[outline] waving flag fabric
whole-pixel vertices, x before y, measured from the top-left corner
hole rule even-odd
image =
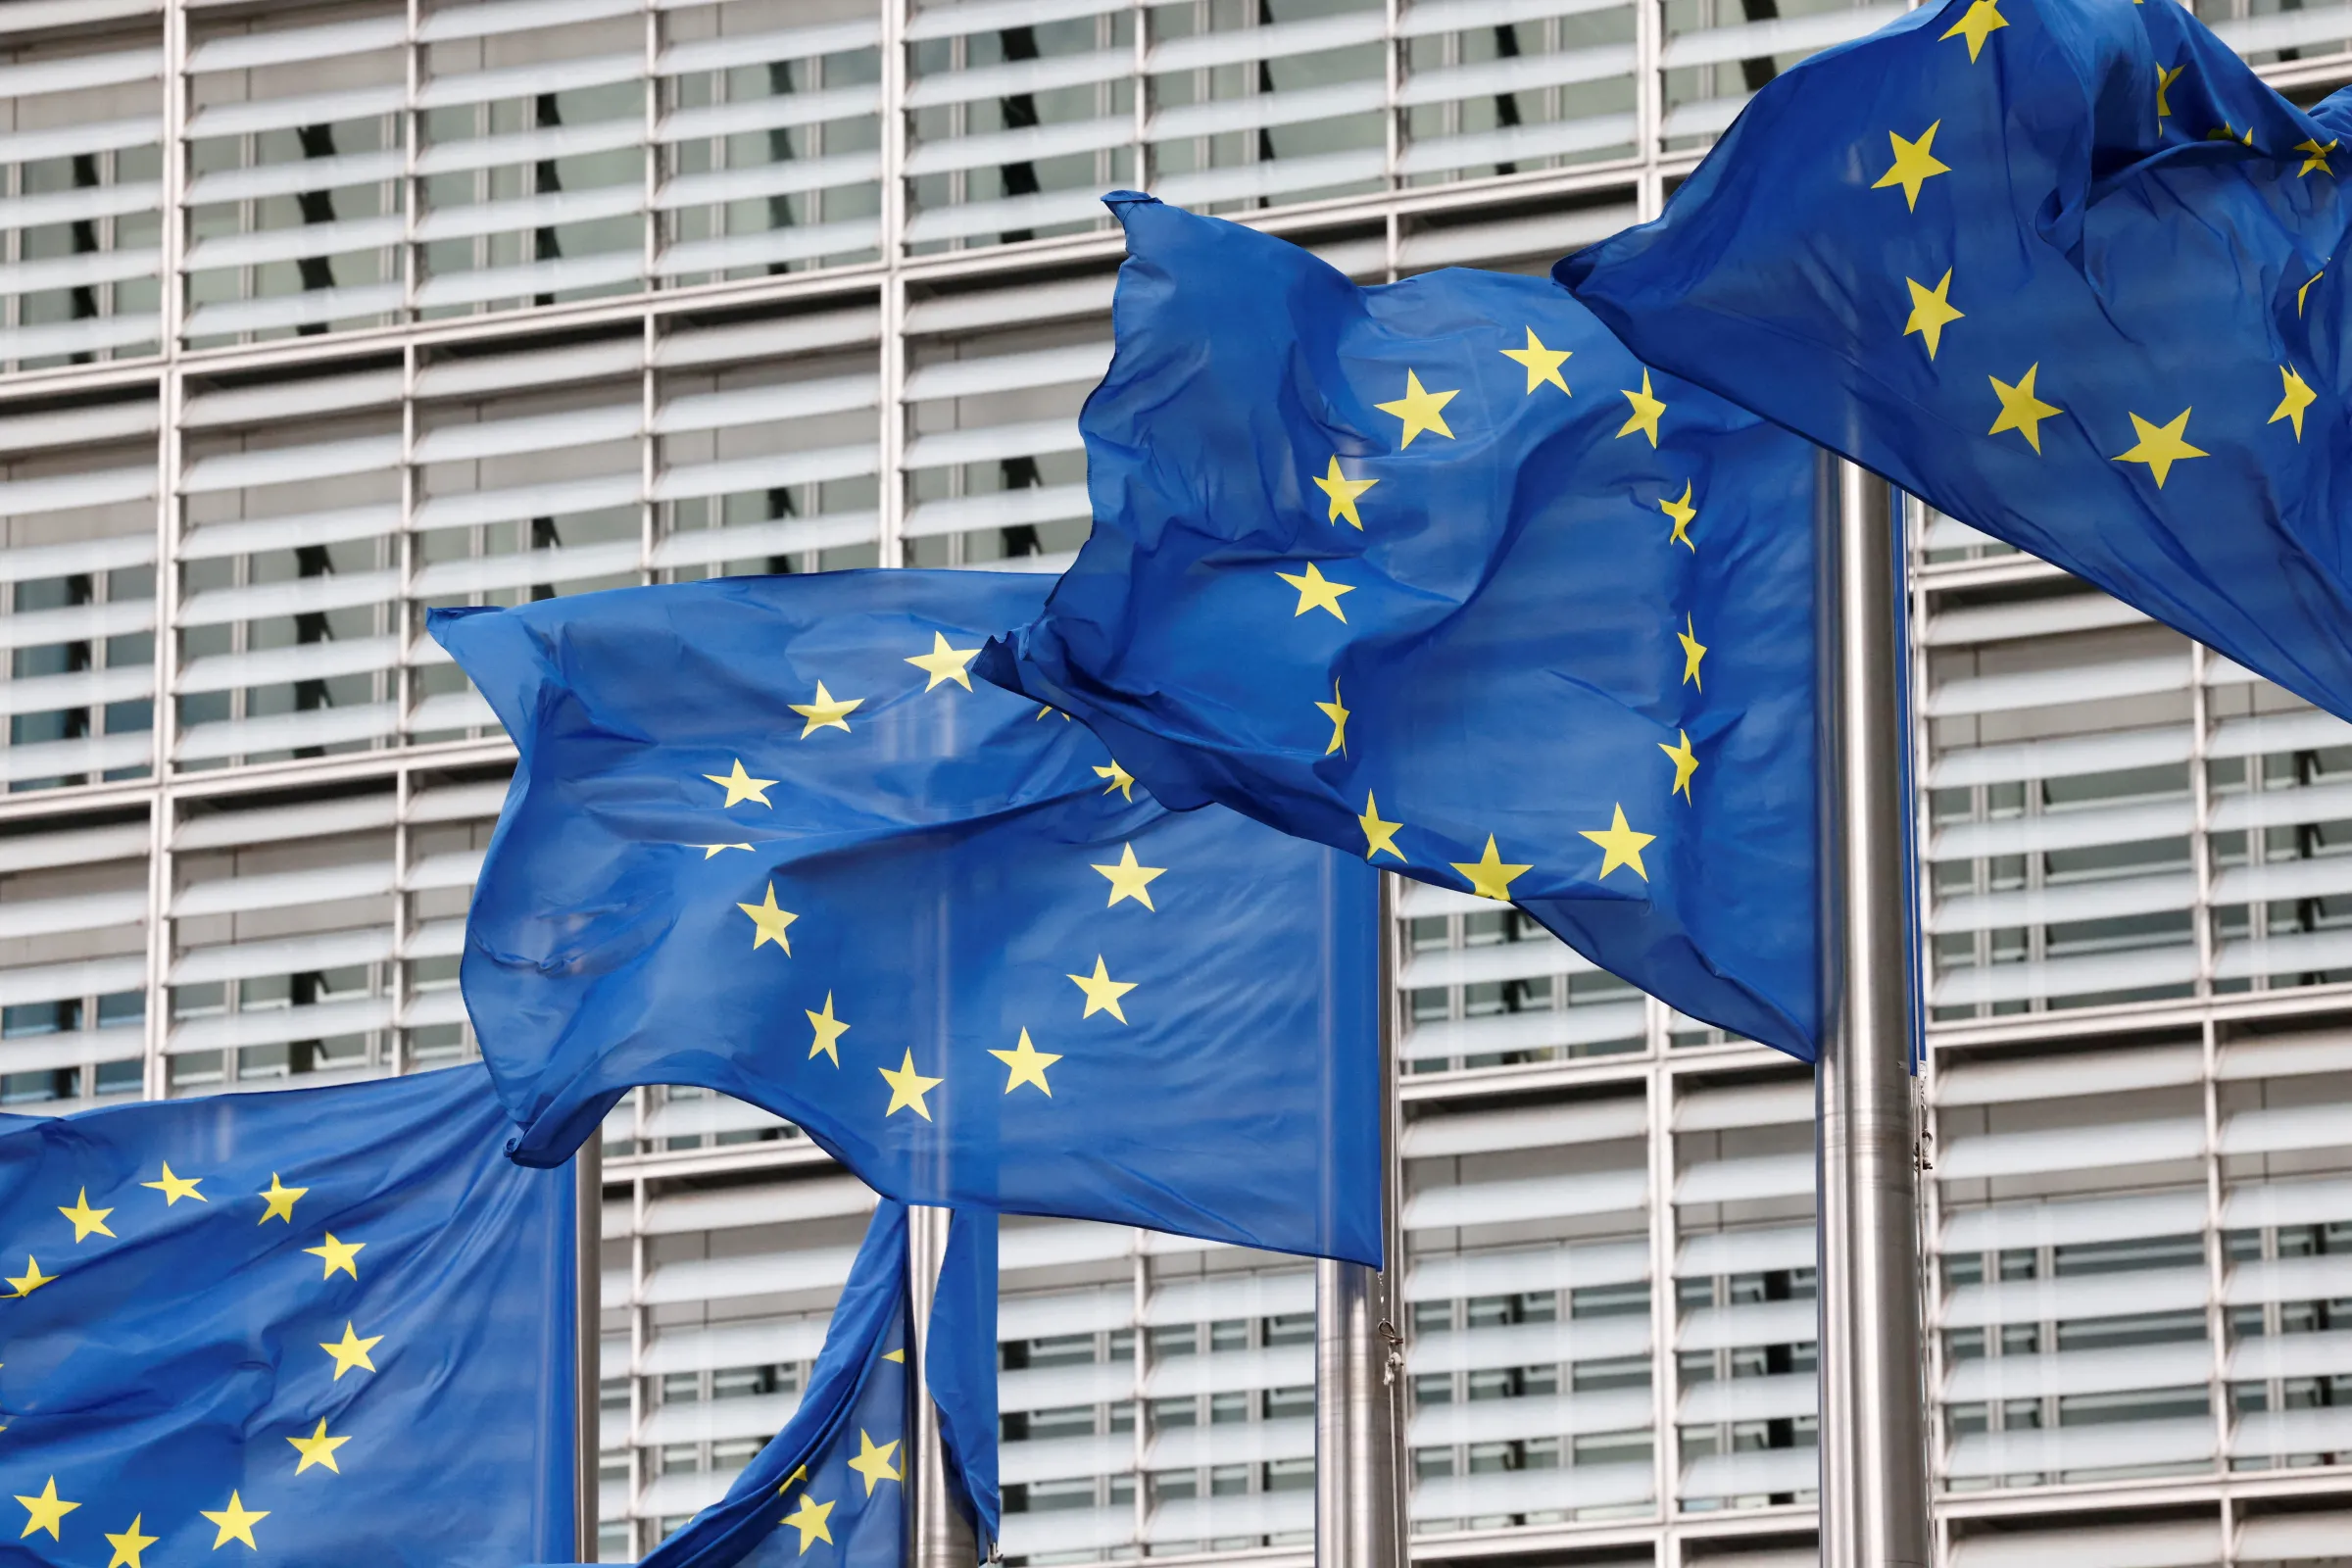
[[[969,676],[988,635],[1034,615],[1047,585],[1028,575],[888,570],[700,583],[579,596],[506,611],[435,612],[432,628],[500,712],[522,755],[473,899],[461,979],[479,1040],[530,1163],[564,1158],[629,1084],[703,1084],[788,1117],[878,1190],[906,1201],[1108,1220],[1283,1250],[1378,1260],[1377,899],[1374,876],[1354,858],[1286,839],[1228,811],[1169,812],[1082,725]]]
[[[1589,313],[1544,279],[1452,270],[1367,289],[1288,242],[1123,192],[1109,199],[1129,237],[1114,307],[1116,358],[1083,416],[1095,531],[1036,620],[981,662],[983,673],[1085,718],[1154,796],[1178,808],[1214,803],[1444,888],[1517,904],[1593,961],[1689,1013],[1809,1058],[1817,1033],[1815,940],[1813,452],[1797,439],[1630,356]]]
[[[2183,8],[2167,0],[1945,0],[1792,69],[1768,85],[1657,220],[1568,259],[1555,270],[1637,352],[1873,467],[1973,526],[2044,557],[2336,713],[2352,717],[2352,581],[2344,555],[2352,493],[2346,230],[2352,97],[2340,92],[2308,114],[2283,100]]]
[[[642,1568],[902,1568],[912,1511],[906,1497],[906,1452],[909,1436],[907,1214],[903,1204],[881,1202],[836,1307],[808,1387],[784,1429],[757,1453],[720,1499],[679,1528],[643,1559]]]
[[[505,1158],[506,1120],[478,1065],[346,1086],[123,1105],[54,1120],[0,1120],[0,1230],[10,1274],[0,1307],[0,1492],[9,1560],[95,1568],[157,1568],[197,1561],[492,1568],[572,1554],[573,1185],[569,1172],[522,1169]]]

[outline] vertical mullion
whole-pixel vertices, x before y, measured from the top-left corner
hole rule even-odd
[[[2214,878],[2210,839],[2211,798],[2208,763],[2211,724],[2208,679],[2212,658],[2204,644],[2191,641],[2188,651],[2191,705],[2189,777],[2192,806],[2190,844],[2195,889],[2195,906],[2192,918],[2192,935],[2198,955],[2194,996],[2208,1000],[2214,993],[2216,959],[2220,946],[2215,929],[2217,912],[2212,906]]]
[[[387,1032],[383,1068],[394,1077],[405,1071],[409,1056],[406,1021],[413,990],[409,983],[407,945],[412,932],[407,878],[412,862],[411,809],[415,799],[415,769],[402,765],[394,773],[394,803],[393,860],[395,872],[392,937],[387,991],[392,1004],[392,1026]]]
[[[1677,1243],[1675,1212],[1671,1200],[1674,1185],[1673,1102],[1675,1079],[1673,1064],[1661,1054],[1654,1056],[1646,1074],[1647,1154],[1650,1197],[1648,1217],[1651,1284],[1653,1479],[1656,1513],[1663,1522],[1673,1520],[1679,1466],[1676,1455],[1678,1387],[1674,1354],[1679,1307],[1675,1276]],[[1654,1020],[1664,1008],[1653,1000],[1648,1006]]]
[[[422,84],[422,44],[419,38],[421,0],[407,0],[407,36],[404,42],[405,97],[399,119],[403,143],[403,172],[399,180],[402,201],[403,237],[398,250],[404,302],[396,318],[405,325],[418,318],[417,297],[423,278],[417,230],[422,211],[421,176],[418,170],[423,124],[422,113],[417,106]]]
[[[168,364],[178,357],[184,305],[184,287],[181,271],[185,250],[186,119],[187,0],[168,0],[164,10],[163,122],[160,177],[158,349]]]
[[[2219,1103],[2219,1031],[2216,1021],[2208,1014],[2201,1025],[2201,1087],[2205,1131],[2204,1158],[2207,1213],[2204,1227],[2208,1284],[2207,1329],[2212,1354],[2210,1396],[2215,1433],[2214,1471],[2227,1474],[2234,1412],[2230,1409],[2229,1367],[2229,1316],[2226,1298],[2228,1264],[2223,1227],[2224,1196],[2221,1169],[2221,1117]]]

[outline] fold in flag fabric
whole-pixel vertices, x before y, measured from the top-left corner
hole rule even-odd
[[[1791,69],[1764,88],[1658,220],[1567,259],[1555,272],[1639,353],[1862,463],[1972,526],[2047,559],[2339,715],[2352,716],[2352,582],[2345,567],[2343,519],[2352,514],[2352,426],[2347,425],[2346,174],[2352,96],[2340,92],[2307,115],[2282,99],[2182,7],[2154,0],[1947,0]]]
[[[981,672],[1084,718],[1159,800],[1183,808],[1213,802],[1445,889],[1517,904],[1591,960],[1690,1014],[1809,1058],[1816,1039],[1812,452],[1782,430],[1633,359],[1585,309],[1544,279],[1451,269],[1364,289],[1302,249],[1238,225],[1115,193],[1130,250],[1114,297],[1114,364],[1082,414],[1095,530],[1034,622],[983,656]]]
[[[1268,1249],[1370,1260],[1379,1257],[1376,878],[1351,858],[1284,839],[1231,812],[1171,813],[1079,724],[969,676],[987,636],[1034,615],[1048,584],[1028,575],[885,570],[714,581],[578,596],[509,610],[433,612],[432,629],[500,713],[521,756],[473,898],[461,972],[465,998],[527,1164],[559,1160],[593,1131],[621,1090],[642,1083],[702,1084],[787,1117],[874,1188],[903,1201],[1107,1220]]]
[[[963,1512],[981,1543],[1001,1541],[1002,1501],[999,1465],[998,1338],[999,1261],[997,1217],[977,1211],[956,1210],[953,1214],[930,1317],[923,1367],[927,1388],[940,1416],[953,1502]]]
[[[909,1381],[907,1210],[887,1199],[878,1207],[834,1312],[808,1385],[785,1426],[734,1480],[723,1498],[694,1516],[645,1557],[641,1568],[902,1568],[912,1511],[906,1497],[912,1390]],[[995,1469],[994,1217],[956,1212],[940,1282],[942,1297],[968,1298],[984,1287],[993,1305],[985,1321],[942,1316],[935,1305],[928,1360],[935,1391],[943,1364],[954,1365],[987,1399],[986,1489],[993,1494]],[[967,1496],[976,1489],[952,1454],[950,1496]],[[994,1511],[981,1522],[980,1542],[995,1540]],[[953,1418],[968,1425],[974,1412],[957,1401]],[[970,1372],[985,1365],[984,1387],[969,1381]],[[991,1335],[984,1346],[967,1331],[976,1327]]]
[[[0,1224],[9,1248],[0,1407],[11,1561],[138,1568],[249,1556],[288,1564],[378,1563],[413,1568],[498,1568],[571,1552],[574,1200],[570,1173],[515,1167],[503,1155],[507,1122],[480,1067],[469,1066],[354,1085],[123,1105],[53,1120],[0,1119]]]

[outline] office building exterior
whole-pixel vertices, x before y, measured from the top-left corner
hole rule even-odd
[[[1087,528],[1076,410],[1106,362],[1116,241],[1095,198],[1121,185],[1273,227],[1368,282],[1456,264],[1527,270],[1654,211],[1753,89],[1800,57],[1901,13],[1798,0],[492,0],[16,1],[0,8],[0,1099],[12,1112],[416,1071],[472,1054],[455,979],[464,914],[513,756],[487,710],[423,633],[424,610],[732,572],[904,564],[1058,569]],[[1940,1561],[1957,1567],[2182,1568],[2352,1562],[2352,728],[1949,519],[1914,516],[1911,630],[1929,1013],[1929,1292]],[[1780,1568],[1812,1561],[1814,1329],[1809,1076],[1784,1058],[1671,1015],[1493,905],[1414,886],[1399,905],[1414,1554],[1421,1562]],[[1033,1565],[1143,1556],[1303,1564],[1311,1540],[1312,1275],[1300,1262],[1091,1225],[1014,1219],[1003,1233],[1006,1552]],[[698,1094],[649,1090],[607,1125],[603,1556],[629,1560],[710,1498],[792,1409],[866,1211],[863,1191],[774,1118]],[[2352,77],[2352,10],[2226,2],[2207,17],[2290,91]]]

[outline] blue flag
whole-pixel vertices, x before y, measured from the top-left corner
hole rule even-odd
[[[570,1173],[520,1168],[504,1158],[505,1119],[478,1066],[347,1086],[134,1104],[52,1120],[0,1122],[0,1229],[7,1237],[6,1358],[0,1370],[0,1490],[23,1516],[3,1531],[12,1561],[134,1568],[250,1556],[275,1563],[501,1568],[572,1550],[573,1199]]]
[[[2309,115],[2288,104],[2180,5],[2114,0],[1946,0],[1791,69],[1765,88],[1657,220],[1564,261],[1556,272],[1639,353],[1857,460],[1969,524],[2049,560],[2334,712],[2352,717],[2352,583],[2343,555],[2352,474],[2343,176],[2352,175],[2352,97],[2340,92]]]
[[[724,1496],[678,1528],[644,1558],[640,1568],[901,1568],[913,1514],[906,1496],[910,1445],[908,1216],[906,1206],[885,1199],[878,1206],[834,1311],[808,1385],[784,1427],[734,1480]],[[927,1378],[948,1433],[948,1494],[975,1520],[978,1562],[998,1536],[995,1216],[956,1210],[934,1302],[926,1361]],[[973,1442],[960,1450],[953,1440],[958,1432]]]
[[[786,1116],[879,1191],[906,1201],[1095,1218],[1275,1250],[1378,1259],[1377,889],[1362,865],[1221,811],[1178,815],[1152,800],[1084,727],[969,676],[986,637],[1035,613],[1047,585],[1028,575],[885,570],[626,589],[501,611],[434,612],[433,629],[501,714],[521,757],[474,896],[461,976],[469,1011],[528,1163],[562,1158],[629,1084],[702,1084]]]
[[[1001,1540],[997,1312],[999,1298],[998,1225],[995,1214],[956,1209],[954,1213],[931,1310],[924,1372],[926,1386],[939,1413],[952,1485],[951,1498],[972,1524],[978,1540],[985,1543]]]
[[[879,1206],[836,1307],[807,1390],[786,1425],[736,1478],[725,1495],[667,1538],[643,1560],[642,1568],[902,1568],[912,1511],[907,1500],[909,1432],[907,1215],[905,1206],[885,1200]],[[943,1268],[927,1358],[936,1390],[941,1365],[986,1366],[987,1443],[983,1460],[992,1500],[978,1540],[995,1540],[994,1217],[957,1212]],[[963,1299],[984,1289],[990,1301],[984,1345],[967,1331],[982,1327],[977,1319],[940,1314],[950,1294]],[[950,1496],[976,1492],[952,1455]]]
[[[1594,962],[1688,1013],[1810,1058],[1816,1037],[1812,453],[1725,402],[1640,365],[1575,301],[1543,279],[1448,270],[1367,290],[1290,243],[1123,192],[1108,198],[1129,237],[1115,302],[1116,359],[1082,416],[1095,531],[1037,620],[981,664],[984,673],[1080,715],[1159,799],[1183,808],[1213,802],[1436,885],[1515,903]]]

